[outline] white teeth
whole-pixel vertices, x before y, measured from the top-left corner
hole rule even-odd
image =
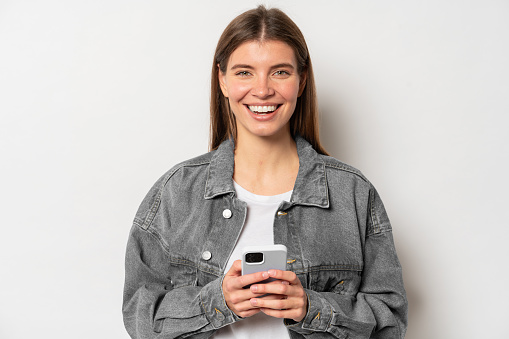
[[[277,108],[277,106],[248,106],[249,109],[255,113],[266,113],[275,111]]]

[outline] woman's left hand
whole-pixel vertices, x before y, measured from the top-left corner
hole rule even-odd
[[[306,293],[303,288],[300,281],[294,272],[277,270],[268,270],[269,276],[280,281],[279,283],[255,284],[250,287],[252,293],[261,295],[270,294],[269,296],[249,299],[252,305],[261,309],[261,311],[270,316],[278,318],[285,318],[300,322],[305,316],[307,312],[308,301]],[[276,296],[280,296],[280,298],[273,298]]]

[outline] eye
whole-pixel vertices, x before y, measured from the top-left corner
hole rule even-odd
[[[276,76],[289,76],[290,74],[290,73],[284,70],[278,70],[273,73]]]
[[[250,72],[246,71],[240,71],[235,74],[238,76],[245,77],[250,75]]]

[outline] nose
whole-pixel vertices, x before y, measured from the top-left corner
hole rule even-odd
[[[258,77],[255,81],[252,88],[251,93],[252,95],[263,99],[271,96],[274,95],[275,91],[273,87],[272,86],[270,79],[266,77]]]

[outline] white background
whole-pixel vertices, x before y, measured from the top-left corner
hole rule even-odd
[[[121,319],[124,249],[136,208],[155,180],[174,164],[207,151],[209,85],[213,51],[220,34],[230,20],[261,1],[98,1],[4,1],[0,1],[0,145],[1,149],[0,338],[128,338]],[[332,155],[362,170],[380,191],[392,221],[397,248],[403,266],[410,307],[409,339],[506,338],[509,296],[507,199],[508,186],[509,2],[503,0],[425,1],[292,1],[268,1],[286,11],[304,31],[315,68],[320,103],[323,143]]]

